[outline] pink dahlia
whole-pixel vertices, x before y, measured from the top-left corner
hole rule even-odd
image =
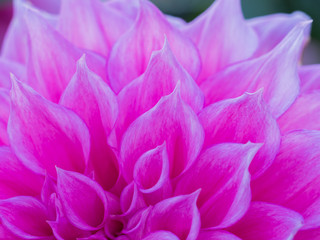
[[[304,13],[280,14],[245,20],[241,12],[240,0],[218,0],[205,12],[190,23],[163,14],[151,3],[145,0],[86,0],[40,1],[14,0],[14,18],[3,41],[0,64],[0,239],[67,240],[103,239],[134,240],[320,240],[320,65],[301,66],[299,60],[309,36],[311,20]]]

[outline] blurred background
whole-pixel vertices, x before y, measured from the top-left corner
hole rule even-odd
[[[290,13],[298,10],[306,13],[314,20],[312,30],[312,40],[309,46],[306,50],[307,57],[304,61],[305,64],[314,63],[320,63],[320,0],[242,0],[242,6],[244,14],[246,18],[281,12]],[[187,21],[190,21],[202,12],[212,4],[213,0],[152,0],[162,11],[168,14],[181,17]],[[6,27],[11,15],[10,0],[0,0],[0,43],[3,36],[1,34]]]

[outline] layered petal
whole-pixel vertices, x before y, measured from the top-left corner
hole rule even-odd
[[[80,58],[83,53],[83,51],[77,48],[67,41],[56,31],[38,14],[36,10],[28,9],[25,14],[25,20],[28,28],[29,42],[30,40],[28,63],[27,62],[28,70],[28,84],[40,93],[45,97],[57,103],[61,95],[76,70],[76,61]],[[91,69],[105,79],[105,60],[99,56],[88,53],[88,66],[93,68]],[[42,50],[46,48],[46,52]]]
[[[143,153],[160,145],[166,142],[167,150],[169,159],[170,173],[170,177],[176,177],[188,168],[196,158],[202,147],[204,137],[204,133],[196,115],[189,106],[184,103],[180,95],[179,85],[173,93],[162,98],[155,107],[142,115],[132,123],[124,135],[122,140],[120,154],[120,166],[123,172],[124,177],[128,181],[132,180],[133,169],[136,162]]]
[[[47,240],[52,239],[52,231],[50,227],[46,222],[47,218],[47,214],[46,209],[43,204],[33,197],[20,196],[0,201],[0,218],[4,226],[18,238],[25,239],[38,239]]]
[[[320,228],[314,228],[316,229],[304,230],[300,231],[295,235],[294,240],[306,240],[304,239],[313,240],[318,240],[320,235]]]
[[[169,231],[176,235],[180,240],[193,240],[197,239],[200,227],[200,215],[196,203],[199,192],[199,190],[189,195],[183,195],[171,198],[166,199],[156,204],[150,212],[148,219],[145,226],[145,234],[147,235],[150,233],[155,232],[159,230],[164,230]]]
[[[210,8],[186,26],[183,30],[184,33],[194,41],[199,48],[203,64],[201,73],[197,81],[200,83],[216,72],[230,64],[235,62],[249,58],[253,54],[257,47],[258,43],[258,39],[256,34],[250,26],[245,21],[241,11],[241,5],[240,0],[220,0],[214,2]]]
[[[9,91],[5,89],[0,89],[0,145],[8,145],[9,143],[9,141],[7,131],[7,125],[10,112],[10,100]]]
[[[245,216],[242,219],[229,229],[232,232],[238,236],[243,240],[253,240],[257,239],[266,240],[283,240],[292,239],[292,238],[303,224],[303,218],[297,213],[293,211],[283,207],[275,205],[262,202],[253,202]]]
[[[57,191],[62,207],[64,213],[67,219],[75,226],[80,229],[85,230],[97,230],[103,227],[107,219],[108,215],[108,210],[107,199],[105,194],[101,186],[94,181],[87,177],[81,174],[69,171],[66,171],[61,169],[57,169],[58,176],[57,187]]]
[[[145,112],[150,109],[159,101],[161,97],[170,94],[174,89],[177,83],[180,81],[181,96],[183,100],[191,106],[195,112],[199,112],[202,109],[204,100],[203,94],[190,75],[183,68],[179,63],[173,54],[173,53],[166,39],[163,48],[159,51],[153,52],[147,68],[144,74],[140,77],[134,80],[121,91],[118,96],[119,106],[119,118],[117,119],[116,130],[119,139],[132,121]]]
[[[302,66],[299,70],[299,74],[301,82],[301,91],[302,93],[306,93],[315,90],[319,90],[320,88],[320,65],[314,64],[316,65],[312,65]]]
[[[172,233],[168,231],[158,231],[154,232],[148,235],[147,237],[143,238],[143,240],[159,240],[157,239],[166,240],[179,240],[179,238],[175,235]]]
[[[268,107],[262,98],[262,91],[259,91],[253,94],[246,93],[238,98],[224,100],[211,105],[206,108],[199,114],[199,118],[205,131],[205,146],[209,146],[217,143],[230,142],[245,143],[249,141],[256,143],[263,143],[263,145],[255,157],[250,167],[250,171],[255,178],[262,173],[272,162],[278,151],[280,140],[280,132],[276,121],[271,114]]]
[[[278,120],[279,125],[282,132],[288,132],[292,130],[299,129],[320,130],[320,90],[314,91],[310,93],[306,93],[299,96],[293,104]]]
[[[66,1],[62,1],[61,10],[59,17],[58,29],[64,37],[77,46],[97,52],[105,56],[108,55],[111,48],[116,41],[131,25],[129,19],[112,8],[107,5],[111,4],[101,2],[97,0],[91,1],[83,0],[79,1],[73,0],[68,0]]]
[[[42,185],[44,178],[34,173],[28,169],[18,160],[9,147],[0,147],[0,199],[4,199],[16,196],[22,195],[26,195],[37,196],[41,191]]]
[[[90,136],[87,127],[79,117],[73,112],[63,107],[50,102],[43,98],[28,86],[18,81],[13,76],[13,87],[11,91],[11,110],[8,125],[8,134],[12,148],[17,156],[26,167],[37,173],[43,174],[47,173],[52,176],[56,176],[55,170],[55,166],[79,172],[83,172],[87,163],[90,149]]]
[[[256,32],[259,39],[258,47],[254,54],[254,57],[257,57],[267,53],[280,43],[291,30],[298,24],[302,22],[310,20],[310,17],[305,14],[305,13],[297,11],[290,14],[274,14],[263,16],[257,17],[249,20],[248,22],[250,27]],[[307,42],[310,36],[310,27],[305,32],[304,41]],[[302,51],[303,44],[300,49],[301,53]]]
[[[164,144],[153,149],[143,154],[137,161],[134,168],[133,178],[138,187],[139,191],[142,192],[148,204],[154,205],[155,203],[168,197],[172,194],[172,189],[171,182],[169,176],[169,161],[165,142]]]
[[[71,109],[83,119],[87,125],[91,136],[91,150],[90,155],[89,170],[93,171],[95,180],[106,189],[110,189],[116,182],[119,174],[116,157],[112,150],[107,143],[107,139],[116,120],[118,113],[118,106],[116,96],[105,82],[88,68],[86,63],[84,55],[77,63],[77,70],[61,97],[60,104],[65,106]]]
[[[108,72],[112,89],[118,93],[123,87],[142,74],[146,69],[150,58],[153,51],[161,49],[166,36],[174,54],[182,65],[193,78],[197,78],[200,68],[200,59],[196,48],[190,40],[184,36],[180,31],[175,29],[165,18],[162,14],[151,2],[140,0],[140,11],[134,26],[125,34],[120,38],[111,51],[108,67]],[[188,52],[184,50],[188,48]]]
[[[201,230],[197,239],[198,240],[241,240],[238,237],[226,231],[217,230],[219,231],[213,230],[203,230],[202,232]]]
[[[269,105],[272,113],[276,117],[278,117],[293,103],[299,92],[299,79],[297,69],[301,48],[304,43],[305,30],[309,28],[310,21],[297,24],[290,32],[278,45],[265,55],[235,64],[228,67],[214,75],[201,84],[201,89],[204,91],[206,104],[218,101],[225,98],[236,97],[241,95],[246,91],[253,92],[264,87],[263,97]]]
[[[304,131],[294,131],[289,133],[283,137],[279,153],[270,168],[259,178],[252,182],[252,188],[253,198],[256,200],[279,204],[292,209],[302,214],[305,220],[303,228],[306,229],[320,226],[320,213],[319,209],[320,199],[319,200],[320,188],[319,166],[320,148],[319,142],[320,140],[320,132],[316,131]]]
[[[179,178],[176,185],[175,194],[178,195],[192,192],[200,188],[201,190],[198,200],[198,204],[201,215],[202,228],[218,227],[220,228],[229,226],[241,218],[249,206],[251,200],[250,183],[250,175],[248,171],[249,166],[260,146],[259,144],[255,144],[249,143],[245,144],[225,143],[215,145],[203,152],[189,170]]]

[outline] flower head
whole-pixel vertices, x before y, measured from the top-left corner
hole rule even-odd
[[[163,14],[152,3],[145,0],[116,0],[112,1],[88,0],[38,1],[14,0],[14,18],[3,41],[0,65],[0,239],[79,240],[91,239],[146,240],[166,239],[175,240],[236,239],[287,240],[318,239],[320,232],[320,69],[319,65],[301,66],[299,61],[304,47],[309,38],[310,18],[302,13],[272,15],[249,20],[243,18],[239,0],[218,0],[206,11],[190,23]]]

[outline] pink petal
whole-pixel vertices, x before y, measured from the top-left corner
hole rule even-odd
[[[313,229],[300,231],[295,235],[294,240],[319,240],[320,232],[320,228],[315,228],[317,229]]]
[[[299,74],[301,81],[301,92],[306,93],[304,92],[309,92],[315,90],[319,90],[320,88],[320,64],[318,65],[312,65],[302,66],[299,70]]]
[[[44,181],[42,177],[35,174],[25,167],[16,157],[12,152],[10,148],[6,147],[0,147],[0,199],[4,199],[20,195],[28,195],[37,196],[41,191],[43,181]]]
[[[84,230],[97,230],[104,226],[105,223],[108,216],[107,201],[106,196],[101,186],[89,178],[81,174],[69,171],[66,171],[61,169],[57,169],[58,179],[57,186],[57,190],[65,215],[72,224],[78,228]]]
[[[230,142],[245,143],[249,141],[256,143],[263,143],[263,145],[255,157],[250,167],[250,171],[255,178],[262,173],[272,162],[278,151],[280,140],[280,132],[276,121],[272,116],[267,105],[262,98],[262,91],[259,91],[253,94],[246,93],[238,98],[224,100],[211,105],[206,108],[199,114],[199,118],[205,131],[205,146],[209,146],[217,143]]]
[[[275,205],[265,203],[261,202],[253,202],[251,206],[245,216],[237,223],[229,229],[232,232],[238,236],[243,240],[284,240],[291,239],[303,224],[303,218],[297,213],[291,210]]]
[[[179,85],[173,93],[160,99],[156,106],[142,115],[133,122],[125,133],[122,140],[120,153],[121,155],[120,162],[120,166],[123,172],[124,178],[128,181],[132,180],[133,169],[136,162],[141,155],[147,151],[166,142],[170,166],[170,177],[176,177],[188,168],[196,158],[202,147],[204,136],[202,127],[197,117],[190,107],[183,102],[180,96]]]
[[[135,165],[133,174],[134,180],[138,187],[139,191],[143,193],[144,197],[149,205],[153,205],[158,202],[168,197],[172,192],[172,188],[171,183],[169,177],[169,161],[165,142],[164,144],[155,148],[143,154],[137,161]]]
[[[138,211],[143,208],[147,206],[144,200],[143,195],[139,192],[137,187],[135,183],[133,181],[132,183],[126,186],[123,190],[120,197],[120,205],[122,212],[123,212],[122,217],[129,219]]]
[[[25,14],[25,20],[27,24],[30,41],[30,51],[28,61],[28,83],[45,97],[55,102],[58,102],[59,98],[76,70],[76,61],[80,58],[83,53],[83,51],[74,47],[72,44],[67,41],[57,32],[34,10],[28,9]],[[105,79],[105,60],[93,54],[88,54],[88,65],[93,68],[91,69]],[[46,52],[42,50],[46,48]]]
[[[148,219],[146,223],[146,230],[145,234],[151,233],[160,230],[164,230],[169,231],[176,235],[180,240],[194,240],[197,238],[200,228],[200,215],[196,205],[197,198],[199,194],[199,190],[189,195],[184,195],[166,199],[156,204],[150,212]]]
[[[23,239],[39,239],[44,240],[51,239],[52,232],[49,225],[46,223],[47,218],[47,214],[44,205],[33,197],[20,196],[0,201],[0,218],[4,226],[15,235]]]
[[[241,9],[241,4],[239,0],[220,0],[213,3],[211,7],[198,17],[186,26],[183,32],[193,40],[199,48],[203,64],[202,70],[198,80],[199,84],[216,72],[228,65],[235,62],[249,58],[254,52],[257,47],[258,41],[256,34],[248,25],[244,19]]]
[[[148,235],[148,236],[143,238],[143,240],[160,240],[158,239],[165,240],[179,240],[179,238],[175,235],[172,233],[168,231],[158,231],[154,232]]]
[[[135,24],[126,34],[124,34],[114,46],[111,52],[108,68],[108,71],[112,89],[116,92],[119,92],[123,87],[142,74],[146,69],[150,58],[153,51],[161,49],[166,36],[174,54],[182,65],[193,78],[197,78],[200,68],[200,62],[197,50],[191,41],[187,38],[178,30],[172,27],[162,14],[151,2],[140,0],[140,11]],[[184,50],[188,48],[188,52]]]
[[[47,12],[55,14],[58,14],[60,9],[61,1],[62,0],[45,0],[47,1],[39,0],[30,0],[30,2],[38,8]]]
[[[21,240],[21,238],[19,238],[7,229],[1,222],[0,220],[0,239],[13,240]]]
[[[7,131],[7,124],[10,112],[10,100],[9,91],[5,89],[0,89],[0,145],[9,145],[9,141]]]
[[[15,153],[25,166],[38,173],[45,174],[45,172],[52,176],[56,176],[55,169],[56,165],[62,168],[76,171],[83,172],[88,158],[90,147],[90,137],[86,126],[74,112],[48,101],[43,98],[28,86],[18,81],[13,77],[13,87],[11,91],[11,111],[8,123],[8,133],[11,145]]]
[[[179,178],[177,184],[175,192],[176,195],[190,193],[200,188],[201,190],[198,200],[198,204],[201,215],[202,228],[207,228],[219,226],[219,228],[229,226],[234,223],[243,216],[249,206],[251,198],[250,185],[250,176],[248,169],[251,161],[260,147],[260,145],[251,143],[243,144],[226,143],[215,145],[203,152],[189,170]]]
[[[69,108],[79,115],[84,120],[88,127],[91,137],[91,147],[89,167],[93,169],[95,180],[106,189],[110,189],[116,182],[119,174],[116,157],[107,143],[107,138],[111,131],[117,118],[118,111],[117,98],[109,87],[99,76],[94,73],[87,67],[84,55],[77,63],[77,70],[60,99],[60,104]]]
[[[174,89],[179,80],[181,84],[181,98],[192,107],[195,112],[199,112],[202,109],[204,100],[203,94],[192,78],[177,61],[172,52],[166,39],[163,48],[159,51],[153,52],[149,63],[145,73],[140,77],[134,80],[121,91],[118,96],[119,106],[119,117],[116,126],[117,137],[120,138],[124,132],[132,122],[132,121],[145,112],[153,107],[159,101],[162,96],[170,94]]]
[[[148,206],[150,207],[143,209],[139,211],[129,219],[128,223],[126,227],[123,231],[123,233],[130,237],[130,239],[142,239],[142,237],[144,234],[145,227],[148,219],[149,214],[152,208],[152,206]]]
[[[278,121],[280,128],[282,132],[288,132],[292,130],[299,129],[320,130],[320,90],[307,94],[303,94],[299,96],[291,107],[280,117]]]
[[[310,22],[299,23],[276,47],[266,54],[260,57],[238,63],[226,68],[211,77],[204,82],[201,87],[205,95],[205,100],[207,104],[221,100],[226,98],[237,97],[247,91],[252,92],[256,91],[261,88],[264,88],[264,98],[269,105],[272,113],[275,117],[279,117],[293,102],[299,93],[299,79],[297,69],[301,48],[304,42],[305,30],[309,28]]]
[[[241,239],[232,234],[226,231],[205,230],[200,232],[198,236],[197,240],[239,240]]]
[[[26,71],[25,66],[19,63],[8,60],[4,58],[0,58],[0,86],[1,88],[10,89],[12,84],[11,83],[10,74],[13,73],[18,77],[22,79],[25,79]]]
[[[259,39],[259,44],[257,49],[253,56],[257,57],[263,55],[270,51],[279,44],[292,29],[298,24],[302,22],[310,20],[309,16],[302,12],[294,12],[290,14],[275,14],[263,16],[251,19],[248,22],[249,24],[254,30],[256,32]],[[304,41],[308,41],[310,33],[310,28],[305,31]],[[303,49],[301,47],[300,51]]]
[[[252,182],[252,190],[254,199],[282,205],[292,209],[302,214],[305,219],[304,229],[320,226],[320,201],[319,197],[320,193],[320,171],[319,167],[320,149],[319,143],[320,139],[320,131],[295,131],[288,134],[283,137],[279,153],[270,168],[259,178]]]

